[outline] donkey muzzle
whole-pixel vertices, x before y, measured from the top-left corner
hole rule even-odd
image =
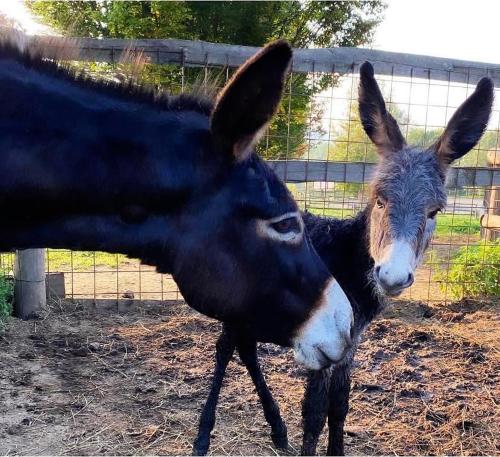
[[[352,307],[347,297],[336,280],[332,278],[325,289],[318,304],[307,321],[302,325],[293,341],[293,345],[296,361],[308,368],[314,370],[322,369],[334,364],[342,362],[352,345],[351,330],[354,321]]]
[[[375,266],[373,276],[378,286],[385,295],[393,296],[397,296],[405,289],[411,286],[414,281],[414,271],[417,265],[417,258],[412,245],[408,242],[404,240],[397,240],[387,246],[385,250],[383,259]]]
[[[379,286],[384,292],[386,295],[393,296],[399,295],[403,290],[409,287],[413,284],[414,280],[414,274],[410,270],[407,274],[406,270],[399,278],[394,279],[380,266],[376,266],[374,272],[374,276]]]

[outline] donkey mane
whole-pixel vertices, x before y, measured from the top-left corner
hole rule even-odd
[[[172,95],[154,89],[151,85],[138,83],[134,81],[120,82],[93,78],[83,71],[78,71],[66,64],[48,58],[43,48],[29,49],[24,49],[10,37],[0,37],[0,60],[13,60],[28,68],[36,70],[45,75],[56,77],[75,84],[80,87],[92,90],[106,96],[126,102],[130,102],[152,106],[162,111],[190,111],[209,116],[213,110],[215,97],[208,90],[208,94],[202,94],[200,90],[196,88],[188,94]]]

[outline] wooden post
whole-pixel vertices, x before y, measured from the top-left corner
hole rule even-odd
[[[46,304],[45,258],[45,249],[16,250],[16,256],[14,266],[14,315],[25,320],[37,317],[42,309]]]
[[[481,238],[491,241],[495,240],[500,237],[500,186],[493,186],[485,190],[484,202],[483,203],[486,211],[481,217]],[[493,149],[488,152],[487,159],[488,167],[495,168],[500,168],[500,149]]]

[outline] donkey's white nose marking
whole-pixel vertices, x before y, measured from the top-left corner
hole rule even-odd
[[[296,361],[310,369],[317,370],[328,366],[332,363],[341,361],[352,344],[350,334],[353,318],[352,308],[346,295],[336,280],[332,278],[322,294],[321,301],[306,322],[301,328],[293,342]]]
[[[382,262],[378,265],[379,267],[378,279],[383,284],[390,287],[395,286],[402,286],[406,284],[410,275],[412,275],[417,265],[417,259],[413,247],[406,240],[397,240],[390,245],[389,244],[385,250]]]

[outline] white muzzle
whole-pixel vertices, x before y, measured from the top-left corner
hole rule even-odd
[[[352,344],[351,337],[351,328],[353,324],[353,313],[351,305],[346,295],[336,280],[332,278],[322,294],[321,301],[315,309],[308,320],[303,324],[293,342],[296,361],[309,369],[318,370],[341,361]]]

